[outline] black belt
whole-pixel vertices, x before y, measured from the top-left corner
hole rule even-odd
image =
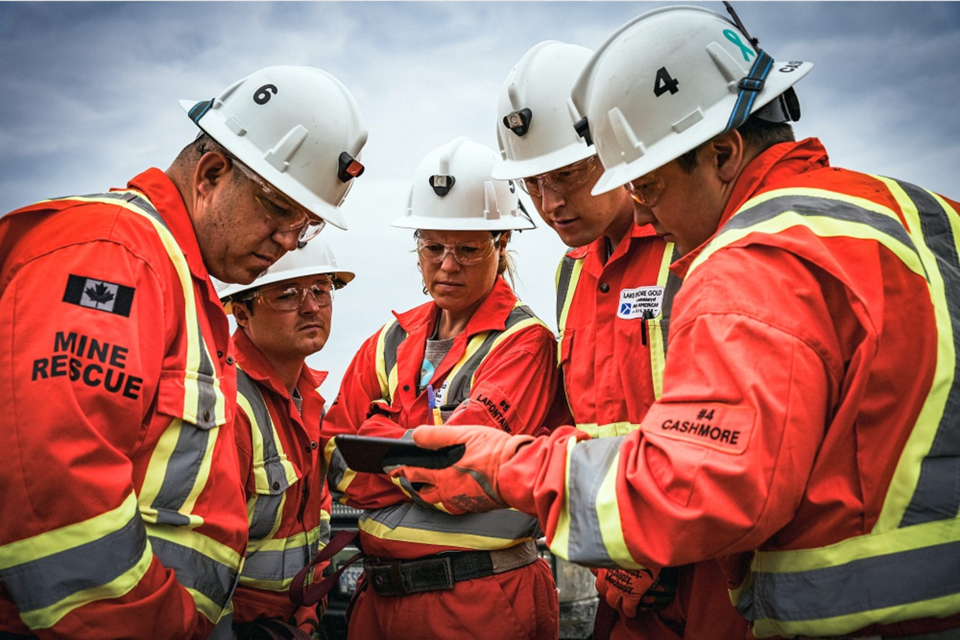
[[[453,589],[455,583],[495,575],[531,564],[539,557],[535,541],[527,541],[506,550],[451,552],[414,560],[398,560],[364,557],[364,572],[370,585],[379,595],[388,596],[405,595],[428,591]]]

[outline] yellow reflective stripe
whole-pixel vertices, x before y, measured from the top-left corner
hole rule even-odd
[[[889,556],[893,559],[896,553],[932,547],[953,541],[960,541],[960,519],[935,521],[849,539],[822,548],[771,552],[756,552],[751,563],[751,575],[758,573],[802,573],[846,565],[865,558]],[[775,635],[832,635],[849,632],[884,619],[883,613],[900,612],[890,621],[896,621],[929,616],[943,617],[949,609],[960,610],[960,605],[955,594],[942,598],[931,599],[899,606],[861,611],[852,614],[814,620],[787,621],[765,618],[755,621],[757,637],[769,637]],[[735,602],[752,587],[752,582],[747,582],[737,590],[731,592],[731,599]]]
[[[197,609],[205,618],[215,624],[225,616],[233,613],[233,606],[232,602],[228,603],[227,607],[223,609],[216,603],[200,592],[195,589],[188,587],[184,587],[191,596]]]
[[[884,232],[864,223],[846,221],[824,216],[803,216],[791,211],[786,211],[773,218],[744,228],[722,230],[692,263],[688,272],[688,276],[715,252],[755,232],[777,234],[789,228],[800,226],[809,228],[820,237],[845,237],[874,240],[887,248],[904,262],[906,266],[919,275],[927,277],[922,264],[916,253]],[[849,203],[855,206],[893,219],[899,225],[901,220],[893,211],[869,200],[819,189],[792,188],[773,191],[762,194],[748,201],[731,219],[770,200],[785,196],[801,196]]]
[[[71,549],[96,540],[121,529],[128,524],[136,512],[136,496],[131,492],[118,507],[83,521],[17,541],[0,547],[0,570],[40,559],[55,553]]]
[[[342,475],[336,485],[336,489],[342,493],[347,494],[350,485],[356,477],[357,472],[345,466],[343,468]],[[336,445],[335,438],[330,438],[325,448],[324,453],[326,461],[326,465],[328,469],[332,469],[332,461],[337,449]],[[339,461],[343,457],[338,456]]]
[[[417,528],[401,527],[389,527],[370,519],[365,519],[359,523],[359,529],[367,534],[383,540],[442,546],[459,547],[480,550],[491,550],[509,548],[519,542],[530,539],[529,537],[511,538],[502,538],[472,534],[463,532],[438,532]]]
[[[170,460],[174,457],[175,449],[185,424],[181,418],[175,418],[161,435],[151,456],[146,475],[139,496],[141,518],[147,523],[158,523],[158,510],[152,506],[161,488],[168,471],[167,466]],[[213,451],[220,428],[216,427],[204,432],[206,439],[206,452],[201,462],[200,469],[187,498],[179,510],[180,514],[189,520],[189,527],[197,527],[203,524],[203,517],[192,513],[197,498],[206,484],[212,463]],[[186,428],[197,431],[202,431],[192,424],[186,424]]]
[[[920,218],[916,205],[895,181],[879,176],[873,176],[887,186],[897,201],[908,224],[907,228],[925,265],[938,334],[938,350],[932,387],[925,401],[902,452],[874,531],[881,532],[899,527],[905,511],[914,494],[922,467],[920,463],[927,455],[936,436],[949,395],[956,367],[956,356],[953,340],[953,329],[941,273],[937,264],[937,259],[924,240]],[[956,217],[950,217],[954,239],[960,236]],[[940,203],[948,213],[952,209],[941,198]]]
[[[878,619],[894,621],[911,620],[928,617],[944,617],[944,611],[956,606],[957,596],[953,594],[939,598],[928,600],[910,605],[874,609],[868,612],[820,619],[815,621],[777,621],[763,618],[752,622],[753,635],[758,638],[778,637],[782,636],[793,637],[798,635],[811,636],[840,636],[851,631],[855,631],[876,623]]]
[[[616,487],[617,474],[619,466],[620,453],[618,452],[608,469],[598,492],[595,507],[600,525],[603,543],[610,558],[620,566],[627,568],[638,569],[644,567],[634,560],[627,547],[620,518],[620,510]]]
[[[210,561],[239,574],[242,569],[242,556],[226,545],[186,527],[176,527],[146,523],[147,532],[149,537],[168,541],[196,552],[204,556]],[[185,586],[191,594],[199,611],[215,624],[227,611],[193,588]],[[211,588],[218,588],[215,584]]]
[[[386,371],[386,339],[389,332],[392,327],[397,324],[397,320],[393,319],[383,326],[377,338],[376,353],[376,361],[375,366],[382,397],[388,404],[393,396],[398,384],[397,378],[398,376],[397,371],[398,367],[394,366],[391,371]]]
[[[639,429],[640,425],[625,421],[599,425],[596,423],[576,423],[576,428],[587,433],[594,439],[627,435],[633,431]]]
[[[248,556],[245,565],[245,570],[256,563],[255,554],[262,552],[282,553],[287,552],[301,555],[309,561],[312,554],[311,549],[315,546],[318,550],[324,547],[325,543],[321,542],[321,528],[318,526],[308,532],[299,532],[285,538],[273,538],[252,542],[248,550]],[[252,578],[245,574],[241,574],[240,583],[247,586],[278,592],[287,591],[296,575],[292,575],[282,579],[266,579]],[[288,563],[277,562],[277,570],[281,571]]]
[[[123,596],[134,588],[141,580],[153,562],[153,551],[148,541],[140,558],[132,568],[109,583],[94,588],[76,592],[60,601],[47,607],[25,612],[21,611],[20,616],[26,625],[34,630],[50,628],[72,611],[91,602]]]
[[[552,553],[564,559],[570,559],[569,542],[571,521],[570,500],[570,476],[571,454],[578,441],[574,436],[569,436],[566,445],[565,470],[565,489],[563,497],[563,504],[558,519],[557,525],[552,538],[548,540],[548,545]]]
[[[584,259],[578,259],[574,263],[569,280],[565,290],[561,291],[558,289],[558,295],[563,295],[563,300],[560,312],[558,316],[558,330],[559,338],[557,344],[557,359],[559,363],[562,358],[562,348],[568,315],[571,304],[574,297],[583,266]],[[557,286],[559,286],[560,273],[563,267],[562,260],[557,272]]]
[[[664,315],[666,300],[661,301],[661,316],[647,321],[648,344],[651,366],[651,378],[655,399],[659,399],[662,394],[662,384],[665,361],[666,345],[664,340],[661,322]],[[673,252],[673,243],[666,243],[658,273],[657,285],[665,290],[670,273],[669,268]]]

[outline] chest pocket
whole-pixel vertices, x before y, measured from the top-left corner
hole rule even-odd
[[[300,473],[286,455],[266,403],[255,381],[244,371],[238,368],[238,404],[247,414],[251,423],[252,463],[251,475],[254,482],[254,494],[248,501],[247,506],[251,540],[261,540],[271,535],[278,526],[286,491],[302,478]]]

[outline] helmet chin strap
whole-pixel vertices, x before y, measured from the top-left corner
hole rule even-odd
[[[765,80],[775,61],[758,46],[759,40],[750,36],[730,2],[723,2],[738,29],[756,49],[757,55],[749,74],[740,80],[738,98],[724,131],[729,131],[740,127],[747,119],[757,96],[764,86]],[[755,115],[760,119],[775,123],[784,123],[800,120],[800,105],[794,90],[791,86],[785,92],[756,111]],[[730,41],[739,46],[744,53],[745,58],[752,52],[741,42],[738,35],[730,30],[723,33]]]

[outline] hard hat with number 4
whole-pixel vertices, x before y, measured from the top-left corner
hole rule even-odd
[[[620,28],[597,50],[574,85],[571,96],[577,115],[585,117],[574,126],[593,143],[605,170],[591,193],[596,194],[607,192],[656,169],[727,130],[738,128],[752,112],[770,120],[782,122],[799,119],[799,107],[791,87],[811,70],[813,63],[796,61],[778,62],[756,47],[742,29],[723,16],[703,8],[688,6],[670,6],[646,12]]]
[[[364,172],[358,158],[367,138],[367,129],[355,100],[343,84],[327,72],[312,67],[278,66],[262,69],[234,83],[215,98],[205,101],[183,100],[179,103],[199,127],[272,186],[311,212],[342,229],[347,228],[339,208],[352,185],[352,180]]]
[[[336,288],[340,289],[353,280],[355,276],[354,272],[339,268],[330,246],[319,238],[315,238],[300,248],[286,253],[268,269],[249,284],[229,284],[214,280],[219,298],[225,302],[232,296],[278,282],[313,275],[332,274]],[[231,313],[233,308],[226,308],[227,313]]]
[[[404,228],[439,230],[480,230],[497,231],[531,229],[536,226],[520,205],[515,186],[510,181],[494,180],[490,171],[499,158],[496,152],[465,137],[459,137],[429,153],[417,167],[404,216],[392,222],[392,226]]]
[[[518,179],[544,174],[592,156],[596,151],[581,138],[572,126],[569,102],[571,87],[593,52],[585,47],[554,41],[544,41],[532,47],[511,70],[502,87],[499,97],[497,135],[503,160],[494,167],[492,176],[499,179]]]

